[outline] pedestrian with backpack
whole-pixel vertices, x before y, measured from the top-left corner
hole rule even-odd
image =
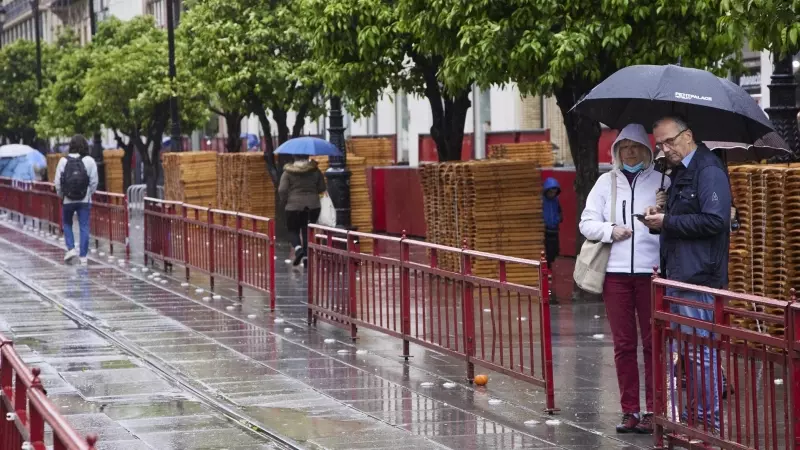
[[[70,141],[68,155],[60,159],[57,168],[54,182],[58,195],[63,199],[63,228],[67,252],[64,258],[65,262],[68,262],[76,257],[73,229],[73,222],[74,214],[78,215],[80,237],[80,263],[85,266],[88,262],[87,258],[89,247],[89,223],[91,199],[98,186],[97,164],[89,154],[89,145],[85,137],[81,135],[74,135]]]

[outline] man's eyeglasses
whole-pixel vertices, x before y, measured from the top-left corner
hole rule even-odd
[[[662,142],[660,143],[656,143],[655,148],[659,151],[663,151],[665,146],[669,147],[671,149],[675,148],[674,147],[675,141],[684,133],[689,129],[684,129],[676,135],[674,137],[666,139]]]

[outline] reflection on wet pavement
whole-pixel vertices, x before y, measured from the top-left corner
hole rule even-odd
[[[544,398],[541,388],[493,373],[488,387],[473,387],[463,384],[464,362],[412,345],[412,362],[402,363],[399,341],[362,329],[358,343],[352,345],[346,332],[326,325],[310,328],[306,325],[304,276],[278,265],[278,311],[270,314],[261,295],[248,291],[242,302],[226,299],[208,301],[208,292],[195,293],[195,285],[207,288],[204,278],[193,276],[191,288],[180,288],[180,280],[167,278],[168,284],[155,284],[140,270],[92,261],[89,270],[64,266],[60,261],[63,252],[55,245],[2,226],[0,230],[0,262],[7,271],[45,291],[47,295],[78,308],[94,323],[193,381],[198,388],[232,405],[255,422],[312,448],[352,449],[407,448],[471,448],[480,449],[549,448],[592,449],[648,448],[651,437],[610,435],[618,418],[617,393],[610,339],[592,337],[607,332],[602,305],[559,306],[553,312],[556,400],[562,414],[552,417],[542,413]],[[114,347],[68,320],[30,320],[27,303],[11,311],[5,303],[0,313],[20,344],[27,340],[38,356],[46,352],[52,376],[61,371],[71,409],[99,408],[98,404],[110,404],[102,413],[118,427],[155,448],[262,448],[241,440],[250,436],[235,428],[219,428],[226,422],[135,362],[119,355]],[[218,293],[233,299],[230,287],[218,281]],[[172,429],[165,429],[158,417],[172,417]],[[187,404],[185,413],[177,413],[175,403]],[[39,339],[42,333],[56,334],[58,339]],[[452,389],[442,386],[447,380],[458,383]],[[26,293],[42,307],[48,306]]]

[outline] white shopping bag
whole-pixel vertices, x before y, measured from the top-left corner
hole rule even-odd
[[[323,197],[320,199],[321,211],[318,219],[316,223],[323,226],[332,227],[336,227],[336,212],[335,208],[331,199],[326,192]]]

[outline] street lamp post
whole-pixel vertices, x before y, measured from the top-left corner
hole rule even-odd
[[[775,61],[774,68],[769,87],[770,105],[766,110],[777,132],[786,142],[792,151],[792,156],[786,156],[795,161],[800,161],[800,136],[798,132],[797,115],[800,110],[796,103],[796,91],[797,85],[793,75],[792,56],[788,55]]]
[[[93,144],[92,155],[97,165],[98,179],[98,190],[102,191],[106,191],[106,179],[104,167],[104,161],[102,139],[99,130],[93,134]],[[97,12],[95,8],[95,0],[89,0],[89,10],[91,33],[93,39],[97,32]],[[123,168],[123,170],[130,170],[130,168]]]
[[[31,9],[34,25],[36,48],[36,67],[37,87],[40,92],[42,88],[42,69],[41,46],[41,30],[39,4],[39,0],[30,0]]]
[[[171,151],[176,152],[182,151],[182,143],[179,119],[178,100],[175,91],[176,72],[175,57],[175,38],[174,34],[175,22],[175,11],[174,0],[167,0],[167,17],[169,60],[169,76],[171,84],[170,110],[172,127],[171,128],[171,136],[170,143]]]
[[[3,35],[4,25],[6,17],[6,10],[0,4],[0,50],[3,46]]]
[[[330,100],[330,125],[329,129],[331,143],[339,149],[343,156],[339,157],[329,157],[330,166],[325,174],[328,181],[327,185],[329,194],[336,210],[337,227],[351,229],[351,221],[350,182],[351,173],[346,166],[346,155],[344,131],[341,98],[333,95]]]

